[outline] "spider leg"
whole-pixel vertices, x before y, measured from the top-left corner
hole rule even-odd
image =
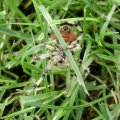
[[[81,50],[81,46],[79,42],[81,42],[79,41],[83,38],[83,34],[79,36],[76,41],[74,41],[70,44],[68,45],[68,49],[69,49],[74,52],[75,51]]]
[[[66,56],[62,48],[59,52],[60,58],[58,62],[63,63],[65,60]]]
[[[52,67],[51,66],[51,62],[55,62],[51,60],[53,59],[52,58],[56,55],[58,54],[58,52],[55,52],[51,53],[50,55],[50,53],[39,55],[41,56],[35,56],[34,55],[35,59],[40,60],[48,58],[50,58],[48,61],[45,71],[44,71],[39,79],[33,86],[33,90],[37,88],[45,78],[47,75],[50,70],[51,72]]]
[[[49,53],[38,55],[35,53],[33,55],[33,59],[36,60],[41,60],[51,57],[51,54]]]
[[[46,68],[44,72],[42,74],[38,81],[33,85],[33,90],[37,88],[41,83],[47,75],[47,74],[49,71],[50,70]]]
[[[33,59],[36,60],[40,60],[48,58],[52,56],[51,52],[52,53],[53,53],[52,50],[53,52],[55,48],[54,47],[49,45],[45,45],[45,47],[48,51],[49,49],[49,52],[45,54],[38,55],[37,52],[34,52],[33,55]]]

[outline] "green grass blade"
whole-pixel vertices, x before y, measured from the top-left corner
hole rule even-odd
[[[4,26],[5,27],[1,26],[0,27],[0,33],[7,34],[7,35],[19,38],[29,41],[31,40],[31,35],[30,35],[26,33],[21,33],[21,32],[9,29],[8,28]]]
[[[111,19],[112,19],[112,15],[113,15],[115,10],[117,6],[114,4],[106,18],[106,20],[102,27],[100,31],[100,36],[99,37],[101,38],[99,38],[101,42],[101,45],[103,43],[103,39],[105,35],[105,31],[106,32]]]
[[[60,24],[64,22],[69,22],[69,21],[73,22],[78,21],[84,21],[84,17],[78,17],[74,18],[69,18],[56,20],[53,20],[49,23],[52,24]],[[99,22],[99,19],[97,18],[86,17],[86,21],[97,22]]]

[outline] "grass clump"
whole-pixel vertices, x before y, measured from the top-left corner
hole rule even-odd
[[[119,33],[120,29],[119,12],[119,1],[102,1],[96,0],[96,2],[88,0],[59,0],[61,1],[53,0],[44,0],[40,1],[32,0],[23,1],[17,0],[13,2],[13,0],[0,2],[0,10],[1,8],[0,17],[0,66],[0,119],[4,119],[6,120],[13,119],[22,120],[20,119],[35,120],[57,120],[61,119],[66,120],[114,120],[120,120],[120,115],[119,111],[120,105],[119,101],[120,97],[119,95],[120,89],[120,59],[119,55],[120,47],[119,43],[120,37]],[[33,93],[30,92],[35,82],[38,81],[44,71],[49,60],[48,59],[40,60],[36,62],[33,58],[33,53],[36,52],[41,55],[51,52],[45,47],[48,46],[53,50],[55,46],[53,42],[53,34],[55,34],[59,39],[61,46],[64,50],[70,64],[69,67],[60,68],[54,65],[52,71],[49,71],[47,76],[37,89]],[[66,49],[67,45],[64,41],[58,29],[61,24],[68,22],[77,22],[80,24],[84,37],[80,42],[82,49],[75,54],[79,62],[75,59],[69,49]],[[77,32],[78,36],[81,34],[78,30]],[[73,29],[75,29],[76,25],[73,25]]]

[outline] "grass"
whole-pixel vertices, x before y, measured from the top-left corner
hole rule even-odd
[[[19,120],[23,119],[32,120],[81,120],[120,120],[120,98],[119,94],[120,90],[120,56],[119,58],[120,47],[119,43],[120,37],[119,33],[120,29],[120,18],[119,11],[120,4],[119,0],[98,1],[100,0],[93,1],[87,0],[59,0],[61,1],[53,0],[43,0],[35,1],[37,0],[22,1],[18,0],[14,1],[6,1],[0,1],[0,75],[0,119],[11,120],[15,119]],[[52,71],[48,72],[47,76],[37,89],[31,93],[32,87],[36,81],[38,81],[45,69],[48,62],[47,58],[36,62],[31,55],[37,50],[39,55],[51,52],[44,46],[55,46],[53,42],[53,33],[57,36],[71,66],[62,68],[55,66],[54,65]],[[76,52],[75,56],[82,62],[78,62],[68,48],[58,29],[61,24],[67,22],[74,22],[72,21],[80,23],[84,36],[80,43],[83,46],[81,50]],[[78,36],[82,33],[76,31]],[[72,27],[76,30],[75,26]]]

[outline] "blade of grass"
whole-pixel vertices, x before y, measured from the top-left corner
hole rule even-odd
[[[107,105],[103,103],[102,102],[99,106],[102,114],[106,120],[112,120],[112,116],[109,110]]]
[[[63,106],[57,106],[49,104],[50,105],[45,104],[41,103],[43,104],[39,103],[36,104],[32,103],[34,104],[29,103],[31,104],[27,103],[26,105],[30,106],[34,106],[38,108],[48,108],[57,109],[64,108],[62,109],[69,109],[67,110],[71,109],[69,110],[74,109],[80,109],[91,106],[92,105],[100,103],[100,102],[109,98],[113,96],[112,95],[111,93],[105,96],[95,100],[91,102],[80,105],[73,106],[69,106],[66,108],[66,105],[65,107]]]
[[[10,36],[12,36],[23,39],[29,41],[31,40],[31,35],[30,35],[26,33],[21,33],[21,32],[9,29],[8,28],[4,26],[0,26],[0,32],[4,34],[6,34]]]
[[[60,23],[65,22],[72,21],[70,22],[79,21],[84,21],[84,18],[82,17],[78,17],[76,18],[69,18],[56,20],[53,20],[49,23],[52,24],[62,24]],[[94,18],[86,17],[86,21],[88,21],[99,22],[99,19],[98,18]]]
[[[90,0],[83,0],[84,3],[93,11],[99,15],[101,15],[101,14],[100,10],[97,9],[95,5],[90,2]]]
[[[38,4],[37,4],[36,0],[32,0],[32,2],[33,2],[36,13],[39,24],[40,22],[41,29],[43,29],[44,28],[41,17],[41,14],[39,14]]]
[[[115,10],[117,6],[114,4],[106,18],[106,20],[102,27],[100,31],[100,34],[99,39],[102,46],[104,35],[105,37],[105,33],[110,22],[110,20],[111,20]]]
[[[7,116],[4,116],[0,118],[1,119],[6,119],[11,118],[22,114],[26,114],[25,113],[33,111],[35,108],[36,107],[31,107],[27,108],[23,110],[21,110],[17,112],[15,112]]]

